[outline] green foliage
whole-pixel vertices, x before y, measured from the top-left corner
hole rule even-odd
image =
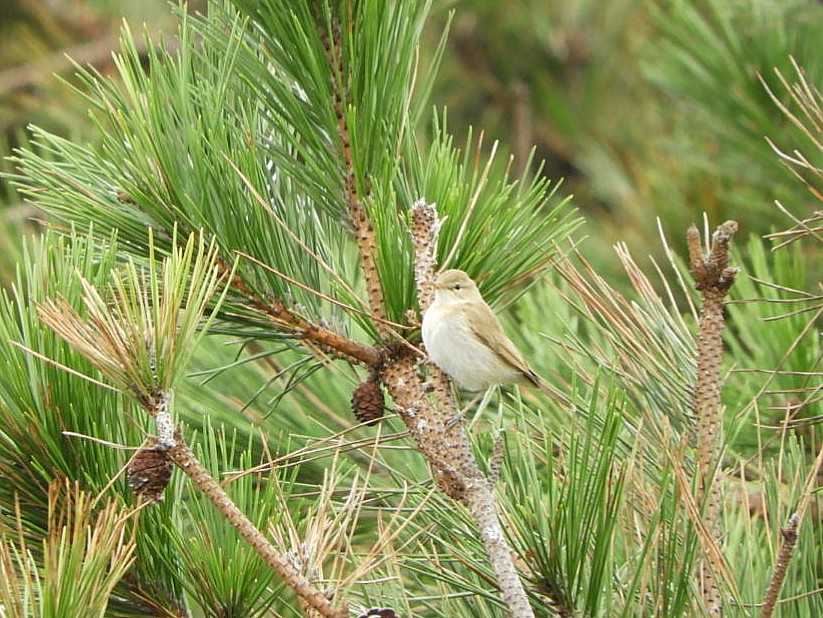
[[[557,251],[557,245],[572,235],[581,221],[569,206],[569,199],[558,196],[560,185],[540,176],[509,179],[511,160],[503,167],[495,157],[496,147],[484,162],[480,143],[473,145],[471,134],[462,150],[455,147],[444,116],[442,120],[435,119],[435,134],[427,154],[416,148],[415,157],[406,170],[403,192],[406,202],[421,196],[437,205],[439,214],[444,219],[439,233],[438,262],[441,268],[461,268],[475,279],[485,299],[493,304],[513,301],[528,279],[540,276],[550,265]],[[397,251],[388,249],[382,254],[398,268]],[[412,257],[407,249],[407,263],[400,262],[403,273],[412,271]],[[401,230],[394,230],[387,238],[408,238]]]
[[[612,553],[625,473],[615,453],[620,427],[620,402],[606,402],[607,418],[601,434],[594,433],[592,422],[594,414],[589,415],[589,425],[580,436],[572,436],[567,450],[558,457],[544,458],[546,453],[558,452],[552,443],[521,442],[522,454],[510,453],[510,461],[518,462],[503,479],[512,490],[506,497],[517,545],[531,558],[528,563],[536,589],[557,604],[570,609],[577,608],[586,615],[614,614],[610,593],[609,574],[613,570]],[[595,387],[590,405],[597,408],[599,396]],[[547,434],[542,440],[551,440]]]
[[[663,38],[654,58],[646,63],[651,79],[676,101],[676,105],[689,115],[689,124],[698,127],[700,136],[707,140],[701,149],[681,148],[677,150],[692,165],[706,168],[728,184],[721,197],[736,205],[752,208],[752,195],[797,197],[799,186],[787,182],[763,136],[779,141],[788,140],[801,150],[806,142],[805,136],[776,114],[767,93],[757,79],[759,73],[771,85],[778,84],[773,71],[791,72],[790,55],[805,69],[811,82],[817,84],[823,79],[823,69],[817,50],[823,9],[816,3],[794,0],[779,3],[768,0],[752,0],[734,3],[707,0],[699,2],[674,2],[655,18]],[[753,201],[759,211],[770,207],[768,199]],[[772,209],[769,219],[774,220],[781,215]]]
[[[38,130],[35,140],[42,152],[62,161],[59,166],[28,150],[20,153],[20,188],[45,210],[66,223],[95,226],[102,234],[116,229],[124,247],[136,252],[147,244],[146,224],[154,228],[157,242],[166,247],[176,226],[185,233],[201,228],[214,235],[226,260],[237,250],[254,258],[242,263],[239,271],[264,296],[284,298],[309,317],[347,326],[337,306],[322,302],[314,290],[356,307],[365,306],[348,282],[355,280],[352,238],[340,221],[345,212],[344,167],[337,149],[331,79],[319,28],[309,14],[269,11],[262,20],[270,40],[262,46],[238,16],[217,4],[208,21],[183,20],[180,55],[155,49],[149,54],[150,71],[143,68],[130,35],[124,34],[124,54],[118,62],[121,84],[84,72],[99,124],[106,129],[99,148],[81,146]],[[369,106],[410,100],[413,80],[408,68],[397,73],[405,79],[380,87],[389,100],[364,98],[368,106],[348,111],[356,178],[372,187],[370,194],[361,185],[378,237],[378,261],[390,318],[400,322],[413,304],[406,211],[418,197],[441,201],[446,221],[443,236],[460,244],[445,246],[463,260],[454,263],[500,279],[485,283],[491,301],[503,292],[505,279],[516,282],[547,268],[553,241],[570,234],[576,222],[550,204],[539,210],[554,195],[547,180],[511,182],[504,171],[471,165],[468,151],[461,160],[444,131],[428,153],[415,144],[410,128],[361,120],[375,115]],[[366,66],[385,66],[387,49],[375,42],[397,36],[403,49],[417,40],[425,5],[407,4],[399,14],[365,1],[355,19],[368,25],[342,43],[358,60],[345,73],[366,83],[347,86],[349,94],[372,87]],[[267,320],[230,300],[224,317],[240,335],[241,327],[253,325],[258,336]],[[508,234],[490,219],[504,200],[511,224],[524,233]],[[213,43],[200,51],[188,43],[197,32]],[[353,317],[370,333],[374,326],[358,312]],[[509,268],[492,276],[489,265],[502,262]],[[458,233],[470,213],[473,231]],[[398,122],[408,124],[406,104]],[[272,50],[272,57],[259,57],[259,49]],[[502,259],[520,253],[519,260]]]
[[[1,355],[5,369],[0,378],[2,429],[0,444],[0,505],[3,526],[13,528],[14,505],[19,502],[24,534],[35,539],[43,537],[48,527],[48,486],[55,479],[67,478],[79,480],[86,491],[96,494],[104,490],[114,478],[113,489],[121,496],[129,495],[125,483],[118,475],[129,456],[123,452],[83,437],[101,438],[116,444],[137,446],[142,440],[145,428],[139,416],[132,416],[133,406],[119,395],[81,377],[97,375],[94,367],[39,322],[36,305],[56,293],[77,308],[81,305],[83,279],[96,286],[104,287],[116,265],[116,245],[98,243],[84,235],[62,237],[49,233],[26,250],[13,295],[4,292],[0,302]],[[142,546],[138,541],[133,576],[118,592],[118,599],[126,600],[133,606],[142,607],[145,600],[163,605],[176,597],[178,586],[175,574],[164,571],[143,560]],[[174,511],[167,505],[162,505],[141,517],[138,533],[154,534],[173,523]],[[76,373],[68,373],[61,367],[71,367]]]
[[[181,376],[199,341],[219,308],[220,298],[209,318],[203,319],[207,306],[213,302],[221,277],[216,260],[217,251],[213,242],[209,247],[192,235],[183,249],[174,240],[170,254],[159,269],[154,259],[154,246],[150,243],[148,272],[139,272],[133,261],[110,283],[109,298],[104,298],[95,287],[83,280],[83,300],[88,316],[81,316],[65,301],[50,299],[39,306],[40,319],[88,358],[104,375],[122,390],[137,396],[140,401],[150,400],[158,391],[170,391]]]
[[[179,564],[187,575],[183,583],[190,600],[208,616],[263,616],[274,605],[282,593],[281,586],[273,581],[273,573],[251,547],[237,539],[237,532],[202,494],[198,493],[191,496],[181,508],[181,517],[191,524],[183,528],[170,530],[171,550],[149,539],[151,549],[173,569]],[[230,483],[229,496],[253,522],[260,527],[278,517],[278,491],[289,493],[291,489],[285,482],[289,479],[272,476],[259,482],[251,474]],[[215,431],[207,422],[199,443],[198,458],[210,463],[211,473],[218,479],[226,470],[250,468],[253,463],[250,444],[244,447],[239,444],[237,436]]]
[[[49,490],[48,536],[43,540],[42,555],[42,576],[21,527],[16,544],[9,538],[0,538],[0,589],[2,593],[4,615],[10,618],[84,616],[101,618],[105,615],[113,589],[129,569],[133,561],[134,537],[128,530],[130,514],[112,502],[95,512],[95,501],[76,487],[67,486],[62,490],[57,482]]]

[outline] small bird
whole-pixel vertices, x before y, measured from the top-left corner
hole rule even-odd
[[[530,368],[518,349],[505,334],[492,310],[482,297],[474,281],[463,271],[453,269],[442,272],[436,279],[434,285],[434,300],[424,314],[422,324],[422,338],[431,361],[453,379],[461,388],[471,391],[483,391],[494,385],[516,383],[529,383],[549,393],[548,388]]]

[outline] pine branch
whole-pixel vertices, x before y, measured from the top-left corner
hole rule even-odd
[[[441,490],[453,499],[465,503],[477,526],[504,600],[512,615],[517,618],[534,616],[516,569],[498,514],[492,487],[477,465],[464,426],[454,416],[455,404],[447,388],[449,384],[441,372],[436,383],[436,405],[427,398],[423,384],[416,370],[414,358],[403,348],[389,360],[383,372],[384,382],[395,401],[398,413],[430,465],[435,479]],[[416,269],[419,298],[429,298],[434,268],[433,259],[436,249],[432,244],[435,240],[438,220],[434,206],[418,202],[415,206],[415,226],[413,234],[417,256],[423,261]],[[431,371],[437,374],[437,369],[429,365]]]
[[[723,301],[734,281],[739,269],[728,266],[728,249],[730,240],[738,227],[735,221],[727,221],[715,230],[709,255],[704,254],[698,229],[694,225],[688,229],[687,238],[691,271],[697,288],[701,293],[703,300],[699,326],[697,378],[693,398],[694,411],[697,418],[698,478],[698,503],[705,505],[704,517],[707,530],[718,543],[722,535],[720,518],[722,513],[721,476],[717,470],[722,442],[722,426],[720,393],[721,383],[720,366],[723,354],[722,332],[724,327]],[[722,616],[722,602],[719,588],[712,571],[701,564],[701,580],[700,587],[705,609],[710,616]]]
[[[26,618],[30,616],[81,616],[99,618],[109,614],[107,610],[114,589],[135,561],[135,528],[129,525],[133,512],[113,500],[101,509],[95,509],[95,500],[76,484],[65,481],[53,481],[48,490],[48,511],[47,530],[42,541],[42,564],[38,565],[35,557],[38,553],[24,531],[24,518],[31,514],[22,512],[19,501],[16,505],[16,516],[10,529],[3,529],[0,541],[0,613],[5,618]]]
[[[439,231],[439,223],[435,206],[420,199],[411,208],[412,232],[412,238],[415,250],[415,280],[418,291],[418,300],[421,312],[425,312],[431,302],[433,294],[434,271],[436,263],[437,236]]]
[[[220,283],[234,274],[221,272],[217,247],[213,242],[207,249],[202,238],[191,236],[183,250],[176,247],[158,268],[151,249],[148,274],[139,274],[132,263],[122,279],[115,278],[111,286],[114,302],[107,302],[93,286],[83,281],[88,317],[83,317],[66,302],[45,302],[38,307],[41,319],[100,369],[105,376],[131,395],[154,420],[158,436],[136,454],[129,471],[130,478],[138,481],[140,490],[156,500],[163,495],[163,483],[170,479],[162,464],[164,458],[178,466],[211,501],[220,512],[251,546],[309,606],[328,618],[346,618],[347,610],[333,607],[323,593],[312,586],[276,549],[231,500],[219,484],[198,461],[175,427],[171,410],[173,386],[184,370],[197,342],[209,325],[204,314]],[[133,463],[142,455],[151,460],[155,471],[134,471]],[[225,297],[225,288],[212,310],[212,319]]]
[[[476,524],[505,602],[514,618],[533,617],[534,614],[512,558],[512,550],[508,544],[497,513],[496,501],[490,485],[486,479],[477,479],[473,478],[466,483],[465,501]]]
[[[781,530],[783,541],[765,597],[761,618],[769,618],[775,607],[797,542],[800,528],[806,513],[819,485],[819,474],[823,467],[823,446],[821,446],[815,459],[810,468],[805,481],[803,492],[794,512],[790,517],[786,528]]]
[[[351,361],[373,366],[378,365],[382,359],[382,352],[377,348],[360,343],[309,321],[299,316],[287,308],[284,302],[279,299],[263,300],[246,282],[239,274],[235,273],[231,281],[232,288],[243,297],[249,305],[269,317],[279,328],[283,328],[300,336],[316,345],[321,349],[332,354],[341,356]],[[220,265],[221,271],[227,274],[230,270],[226,263],[221,261]]]
[[[335,608],[322,592],[313,586],[294,566],[291,561],[277,550],[263,534],[236,505],[229,497],[218,482],[214,479],[196,457],[178,431],[175,436],[174,444],[167,452],[169,459],[183,471],[213,504],[249,545],[282,577],[286,584],[294,590],[301,602],[316,611],[318,615],[330,618],[345,618],[349,615],[346,607]]]
[[[415,255],[414,269],[421,316],[431,303],[433,297],[436,260],[437,260],[437,242],[440,225],[435,204],[427,204],[422,198],[414,204],[411,211],[412,227],[411,232]],[[430,380],[439,404],[443,409],[453,416],[457,414],[456,408],[451,392],[450,382],[446,376],[438,367],[430,365]]]
[[[787,527],[781,530],[783,541],[767,591],[761,612],[761,618],[770,618],[774,612],[779,594],[786,576],[789,564],[793,555],[797,541],[800,518],[797,513],[793,513],[789,519]]]
[[[335,21],[333,25],[334,41],[330,42],[326,32],[321,31],[321,37],[331,71],[332,79],[331,85],[337,132],[341,147],[343,164],[344,184],[350,219],[353,226],[368,295],[370,310],[376,318],[375,325],[380,336],[385,339],[391,335],[385,324],[387,318],[381,281],[377,267],[377,242],[375,232],[358,192],[356,175],[352,153],[351,136],[346,118],[346,98],[347,88],[343,81],[346,74],[342,53],[339,23]]]

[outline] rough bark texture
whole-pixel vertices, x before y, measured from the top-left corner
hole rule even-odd
[[[437,260],[437,241],[440,224],[435,205],[426,203],[422,198],[414,204],[411,211],[412,225],[412,239],[415,251],[415,262],[414,267],[418,298],[421,314],[427,310],[433,299],[434,291],[435,268]],[[451,392],[451,387],[448,377],[436,366],[430,364],[430,384],[442,409],[453,417],[458,413]]]
[[[310,583],[293,565],[286,557],[279,552],[230,499],[221,486],[200,463],[182,438],[177,434],[174,446],[168,450],[169,459],[175,463],[211,501],[239,533],[253,548],[283,579],[295,592],[305,606],[317,612],[318,615],[330,618],[348,618],[347,608],[335,608],[324,594]]]
[[[390,338],[390,332],[384,323],[387,319],[381,281],[376,263],[377,251],[376,235],[358,191],[357,180],[351,146],[351,138],[345,113],[346,95],[347,88],[343,78],[347,74],[344,66],[339,25],[335,23],[334,44],[330,44],[328,37],[324,32],[322,37],[332,75],[331,85],[338,137],[340,142],[343,166],[345,195],[351,222],[353,226],[366,285],[370,310],[373,316],[377,318],[375,325],[381,337],[385,339]]]
[[[437,236],[439,231],[439,226],[436,209],[433,204],[428,204],[423,200],[418,200],[412,207],[411,211],[412,225],[412,238],[415,249],[415,277],[418,293],[418,302],[423,313],[431,303],[433,295],[434,272],[436,261]]]
[[[513,617],[533,617],[534,615],[516,569],[508,544],[498,518],[494,496],[488,481],[484,478],[471,478],[466,483],[465,500],[469,510],[478,527],[479,532],[494,572],[504,600]]]
[[[797,542],[799,525],[801,519],[798,513],[794,513],[789,519],[787,527],[782,529],[783,543],[780,549],[774,569],[764,601],[761,613],[761,618],[770,618],[774,611],[787,571],[790,562]]]
[[[308,321],[289,310],[281,300],[275,299],[267,302],[260,298],[239,275],[235,274],[231,282],[232,286],[250,305],[270,318],[275,324],[284,329],[304,338],[309,342],[326,352],[336,356],[340,356],[350,361],[370,365],[377,365],[382,359],[381,351],[377,348],[363,344]],[[232,271],[226,264],[221,264],[221,269],[226,273]]]
[[[384,382],[393,398],[398,412],[418,446],[430,464],[433,475],[441,490],[454,499],[465,503],[477,525],[504,600],[514,618],[533,618],[534,615],[519,577],[497,513],[495,501],[490,485],[475,461],[462,423],[454,421],[439,404],[429,401],[422,382],[416,372],[414,359],[408,354],[389,362],[384,372]]]
[[[513,618],[533,618],[534,614],[520,579],[497,512],[495,498],[490,484],[475,461],[463,423],[456,417],[456,409],[447,377],[433,365],[429,365],[434,394],[431,400],[416,369],[417,359],[405,348],[398,348],[398,352],[390,357],[382,372],[383,381],[395,402],[397,411],[420,450],[429,462],[433,476],[441,490],[452,498],[465,504],[477,525],[504,600]],[[425,310],[431,300],[436,234],[438,220],[434,206],[418,202],[412,210],[416,265],[415,271],[421,308]]]
[[[722,512],[721,477],[717,469],[722,441],[721,394],[721,364],[723,352],[722,333],[724,326],[723,304],[739,269],[728,267],[728,248],[730,240],[737,229],[737,222],[728,221],[717,228],[712,238],[711,252],[704,254],[699,232],[693,225],[687,233],[691,271],[703,301],[700,317],[697,353],[697,382],[694,389],[693,406],[697,420],[698,502],[704,505],[704,520],[708,531],[719,543],[722,535],[721,516]],[[699,567],[701,592],[706,612],[711,616],[722,616],[722,598],[715,575],[704,561]]]

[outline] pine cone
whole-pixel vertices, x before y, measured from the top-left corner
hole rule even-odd
[[[383,417],[385,404],[383,391],[375,378],[371,377],[360,385],[353,391],[351,403],[353,412],[356,418],[361,422],[370,426],[375,424]]]
[[[170,480],[172,469],[172,464],[168,459],[165,450],[157,448],[153,442],[139,450],[129,465],[127,471],[127,483],[137,495],[145,497],[152,502],[162,501],[164,491]]]

